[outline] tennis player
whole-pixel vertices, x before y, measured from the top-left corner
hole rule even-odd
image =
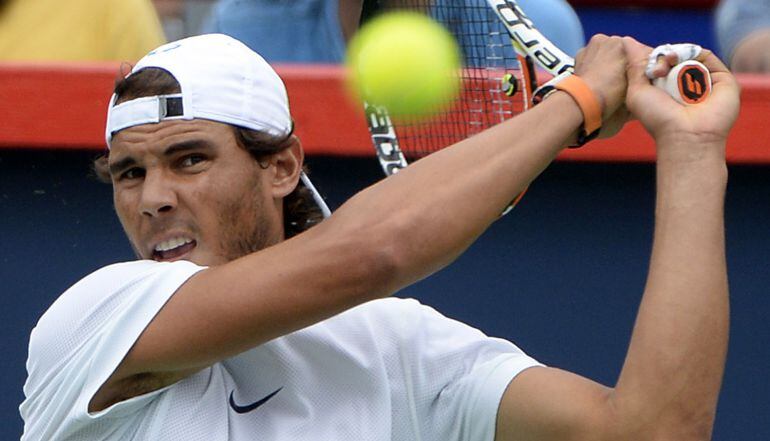
[[[107,122],[108,168],[114,188],[115,210],[140,260],[108,266],[85,277],[61,295],[32,330],[21,414],[25,422],[24,440],[182,440],[186,441],[303,440],[702,440],[710,437],[726,352],[728,307],[722,208],[726,181],[725,138],[738,113],[738,88],[724,66],[710,53],[701,57],[714,74],[713,96],[703,105],[683,108],[649,82],[643,72],[651,49],[627,38],[596,36],[578,58],[577,73],[584,92],[558,90],[531,111],[418,162],[356,195],[322,223],[311,191],[300,181],[304,153],[294,135],[283,82],[261,57],[228,36],[206,35],[171,43],[148,54],[116,88]],[[655,238],[647,284],[625,364],[613,389],[538,362],[508,341],[488,337],[413,300],[389,298],[393,292],[435,272],[456,258],[498,217],[501,211],[564,147],[579,138],[586,120],[624,114],[625,105],[640,120],[658,143],[658,175]],[[600,114],[590,114],[585,102],[598,106]]]

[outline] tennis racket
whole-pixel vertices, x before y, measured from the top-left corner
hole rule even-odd
[[[537,65],[553,76],[573,70],[574,60],[544,37],[513,0],[386,0],[380,2],[379,12],[405,9],[424,13],[439,22],[453,34],[461,49],[464,68],[461,73],[463,90],[446,111],[428,120],[399,119],[395,124],[385,107],[365,103],[364,107],[374,149],[386,176],[396,173],[413,161],[474,135],[521,113],[531,107],[533,94],[538,86]],[[520,194],[506,212],[520,199]]]
[[[374,149],[386,176],[392,175],[413,161],[460,141],[529,109],[539,83],[538,68],[553,77],[574,72],[574,59],[561,50],[544,36],[514,0],[382,0],[379,5],[381,11],[406,9],[423,13],[444,25],[454,36],[462,51],[464,68],[462,72],[463,91],[447,111],[428,121],[399,120],[395,125],[386,108],[365,103],[364,107]],[[696,76],[679,75],[683,83]],[[710,91],[710,82],[702,89]],[[520,199],[520,195],[506,212]],[[675,49],[686,45],[674,45]]]

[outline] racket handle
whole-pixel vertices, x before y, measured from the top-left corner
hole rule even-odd
[[[658,78],[652,81],[656,86],[664,90],[668,93],[678,102],[684,105],[690,105],[697,104],[706,100],[710,94],[712,85],[710,73],[706,67],[700,62],[693,60],[689,60],[674,66],[666,77]]]

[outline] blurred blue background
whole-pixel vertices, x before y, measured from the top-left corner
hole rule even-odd
[[[415,297],[449,315],[478,327],[491,335],[509,338],[545,364],[566,368],[611,386],[620,371],[644,282],[651,244],[654,198],[654,166],[649,164],[601,164],[555,163],[535,183],[517,209],[494,225],[465,255],[447,269],[399,294]],[[23,397],[27,337],[37,318],[62,291],[83,276],[105,264],[134,258],[111,207],[111,188],[88,177],[91,153],[0,150],[0,257],[2,349],[0,407],[5,423],[0,426],[0,439],[17,439],[22,429],[17,407]],[[727,238],[732,301],[732,331],[730,352],[715,433],[715,440],[770,440],[770,424],[765,416],[770,415],[770,384],[765,377],[770,368],[770,331],[766,318],[770,313],[767,289],[770,284],[770,207],[767,203],[770,187],[767,167],[732,166],[727,201]],[[314,181],[335,208],[359,189],[381,178],[379,166],[373,158],[310,157]]]
[[[653,47],[661,44],[691,42],[716,51],[716,46],[713,28],[713,12],[709,9],[691,8],[689,9],[675,8],[665,9],[627,8],[586,7],[576,9],[580,18],[587,38],[597,33],[602,33],[610,35],[629,35],[646,44]]]

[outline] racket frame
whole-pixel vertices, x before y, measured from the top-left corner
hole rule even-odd
[[[513,48],[516,53],[522,73],[521,91],[524,95],[525,110],[531,105],[531,101],[538,86],[535,64],[553,76],[574,71],[574,59],[561,50],[536,29],[532,21],[514,0],[485,0],[509,34]],[[364,102],[364,110],[373,145],[384,174],[389,176],[406,167],[408,163],[399,143],[397,132],[386,108]],[[523,196],[522,192],[503,214],[507,213]]]
[[[521,56],[529,59],[552,75],[557,76],[565,72],[574,72],[574,59],[565,53],[544,36],[534,25],[532,21],[514,0],[485,0],[494,11],[508,32],[512,40],[514,49]]]

